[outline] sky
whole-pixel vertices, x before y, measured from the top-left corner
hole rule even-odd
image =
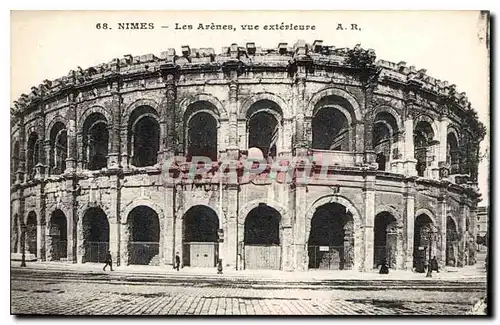
[[[458,92],[466,92],[469,100],[488,130],[487,138],[481,143],[481,153],[487,152],[489,143],[489,55],[486,36],[486,26],[478,11],[421,11],[406,12],[360,11],[356,12],[326,11],[294,12],[290,11],[202,12],[121,11],[79,12],[60,11],[32,12],[11,12],[11,102],[46,79],[52,80],[58,78],[79,67],[85,68],[119,58],[127,54],[142,55],[151,53],[158,56],[169,48],[175,48],[178,54],[184,44],[194,48],[214,48],[217,53],[234,42],[244,46],[248,41],[264,48],[276,48],[281,41],[293,45],[299,38],[311,43],[315,40],[323,40],[323,45],[332,45],[338,47],[353,47],[359,43],[364,48],[374,48],[378,58],[394,62],[404,61],[418,69],[426,69],[429,76],[456,84]],[[314,25],[316,30],[302,31],[287,31],[263,30],[264,25],[283,23]],[[488,159],[484,159],[480,165],[479,184],[483,199],[480,205],[488,205]],[[154,29],[140,30],[118,30],[118,23],[141,22],[154,23]],[[204,24],[232,25],[235,30],[227,31],[197,30],[199,23]],[[192,25],[192,30],[175,30],[176,23],[180,25]],[[259,30],[243,30],[241,25],[259,25]],[[352,23],[358,26],[354,31],[349,28]],[[336,29],[340,22],[345,30]],[[104,23],[108,23],[108,29],[102,29]]]

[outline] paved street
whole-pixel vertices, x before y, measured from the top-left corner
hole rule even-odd
[[[99,272],[84,274],[66,273],[28,269],[21,270],[13,268],[11,278],[12,303],[11,312],[16,314],[127,315],[402,315],[406,314],[419,315],[450,315],[465,314],[479,298],[485,294],[486,288],[484,281],[477,282],[411,281],[332,281],[314,285],[266,281],[256,282],[233,279],[214,281],[205,278],[185,277],[157,278]]]

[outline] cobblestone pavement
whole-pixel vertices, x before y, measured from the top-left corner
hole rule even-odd
[[[160,283],[141,283],[133,284],[93,282],[89,280],[71,281],[60,279],[49,280],[35,276],[19,278],[14,276],[11,282],[11,312],[15,314],[117,315],[396,315],[400,314],[423,315],[464,315],[486,291],[476,289],[453,292],[411,289],[404,290],[391,288],[371,290],[369,289],[337,290],[333,287],[306,289],[276,288],[270,289],[265,286],[235,287],[230,283],[216,288],[209,283],[191,285]]]

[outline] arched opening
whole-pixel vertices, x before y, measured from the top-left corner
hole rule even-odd
[[[65,126],[62,122],[56,122],[52,128],[50,134],[50,146],[49,169],[49,173],[55,175],[64,173],[66,168],[67,148],[67,132]]]
[[[95,207],[88,209],[85,213],[82,220],[83,234],[83,245],[84,249],[83,262],[103,263],[106,259],[106,255],[109,249],[109,223],[106,214],[101,208]]]
[[[19,141],[16,140],[14,143],[12,153],[12,162],[11,179],[12,183],[15,183],[17,179],[17,171],[19,170],[20,156],[20,146]]]
[[[49,226],[50,226],[49,235],[47,239],[48,241],[47,245],[49,250],[48,255],[48,260],[62,260],[67,258],[67,220],[65,214],[61,210],[57,209],[52,213]]]
[[[312,146],[313,149],[329,150],[342,151],[349,151],[350,140],[349,137],[349,124],[346,117],[338,108],[326,106],[318,110],[312,120],[312,133],[313,131]]]
[[[137,108],[131,113],[129,121],[129,151],[131,155],[131,159],[132,165],[139,167],[154,166],[157,162],[157,157],[159,149],[160,139],[160,128],[156,111],[152,108],[148,106],[142,106]]]
[[[191,208],[185,213],[183,220],[183,265],[195,267],[214,267],[218,258],[218,237],[219,221],[216,213],[209,207],[199,205]]]
[[[352,269],[354,262],[353,218],[351,213],[347,211],[346,207],[338,203],[327,203],[317,208],[311,220],[311,225],[308,243],[308,256],[309,258],[308,269],[314,269],[345,270]]]
[[[416,167],[418,176],[425,177],[425,172],[431,161],[430,162],[431,155],[432,157],[431,147],[434,143],[434,133],[432,127],[428,122],[424,121],[419,121],[416,126],[414,132],[414,154],[417,161]]]
[[[211,114],[204,112],[199,112],[194,114],[189,120],[187,124],[187,146],[188,144],[187,157],[189,162],[193,156],[201,156],[210,158],[213,161],[217,161],[218,154],[217,149],[217,121]]]
[[[447,152],[446,161],[450,166],[450,174],[455,174],[459,173],[460,160],[458,144],[458,140],[455,135],[454,133],[449,133],[447,136]]]
[[[390,268],[396,268],[397,239],[396,218],[388,212],[383,212],[376,215],[374,229],[374,267],[376,268],[385,261]]]
[[[129,264],[144,265],[159,265],[159,252],[160,230],[159,219],[157,213],[151,208],[147,206],[136,206],[129,214],[128,220],[129,222],[129,232],[131,240],[129,243]]]
[[[424,214],[420,214],[414,221],[414,243],[413,266],[419,270],[423,270],[423,265],[425,261],[429,259],[429,251],[435,244],[432,239],[429,235],[433,230],[433,221],[428,215]],[[432,250],[435,252],[432,254],[436,254],[435,250]]]
[[[456,224],[452,218],[448,215],[446,225],[446,266],[457,266],[457,249],[458,245],[459,237]]]
[[[84,168],[91,170],[99,170],[107,166],[108,145],[109,137],[108,124],[106,118],[101,113],[92,113],[85,121],[83,129],[83,160]]]
[[[396,120],[390,113],[384,112],[380,112],[375,117],[373,128],[373,134],[372,144],[377,158],[378,170],[383,171],[390,171],[390,162],[393,158],[392,152],[398,148],[394,145],[398,142],[397,133],[398,135],[398,128]]]
[[[31,211],[28,215],[27,219],[26,228],[26,251],[28,254],[32,254],[37,257],[37,216],[35,212]]]
[[[280,227],[281,217],[280,213],[273,208],[264,204],[260,204],[249,212],[245,220],[244,229],[244,240],[245,254],[244,259],[245,269],[281,269],[281,263]]]
[[[261,150],[264,158],[271,157],[271,158],[276,157],[278,149],[278,144],[280,133],[280,127],[282,116],[282,109],[275,103],[268,100],[260,100],[252,105],[247,112],[247,116],[248,144],[248,148],[257,148]]]
[[[36,132],[32,132],[29,137],[28,139],[27,152],[27,177],[28,179],[32,179],[35,175],[35,166],[38,164],[39,160],[39,140],[38,135]]]
[[[14,215],[13,226],[13,232],[12,230],[13,237],[12,252],[15,253],[19,252],[19,243],[20,239],[19,226],[19,219],[18,214],[16,214]]]

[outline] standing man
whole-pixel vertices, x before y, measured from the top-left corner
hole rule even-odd
[[[180,253],[176,252],[175,261],[175,270],[176,268],[178,272],[179,271],[180,263],[180,259],[179,254]]]
[[[105,265],[103,268],[103,270],[104,272],[106,268],[109,264],[111,271],[113,271],[112,266],[112,259],[110,251],[108,251],[106,256]]]

